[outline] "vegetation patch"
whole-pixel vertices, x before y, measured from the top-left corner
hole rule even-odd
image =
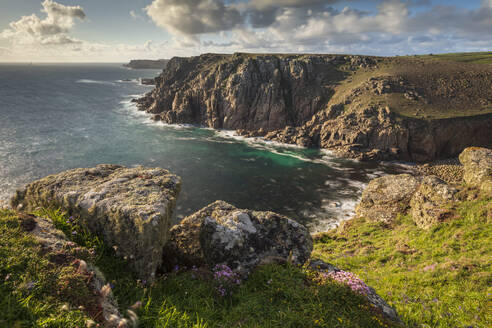
[[[456,210],[457,215],[429,230],[418,229],[409,216],[400,216],[391,224],[371,222],[363,218],[352,219],[337,230],[316,237],[313,255],[346,270],[356,273],[396,309],[404,323],[411,327],[489,327],[492,322],[491,300],[492,290],[492,198],[487,198],[461,202]]]
[[[349,286],[336,280],[290,264],[273,264],[260,267],[247,279],[237,284],[237,277],[229,280],[229,271],[222,267],[212,271],[202,268],[175,268],[172,272],[161,275],[152,284],[139,280],[129,271],[125,261],[116,258],[113,250],[78,224],[77,218],[69,217],[58,210],[44,210],[35,214],[51,218],[57,228],[61,229],[70,239],[87,249],[92,259],[109,281],[122,313],[129,309],[135,310],[139,320],[139,327],[395,327],[394,323],[388,322],[379,311],[372,307],[361,293],[354,292]],[[6,282],[1,285],[0,294],[1,305],[0,326],[15,327],[84,327],[89,317],[90,296],[85,291],[83,277],[69,266],[56,266],[48,260],[50,254],[42,254],[38,244],[21,226],[21,221],[15,212],[3,210],[0,214],[0,279]]]

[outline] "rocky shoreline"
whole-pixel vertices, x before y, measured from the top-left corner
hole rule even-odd
[[[238,134],[249,137],[263,137],[270,140],[310,147],[317,147],[331,150],[340,156],[368,160],[400,160],[416,162],[424,162],[457,156],[467,146],[492,147],[492,114],[487,112],[486,108],[465,116],[435,117],[426,113],[428,106],[448,106],[448,85],[446,93],[419,88],[410,73],[392,71],[393,59],[364,56],[317,55],[265,55],[243,54],[226,55],[207,54],[196,57],[171,59],[162,74],[156,78],[156,88],[142,98],[134,100],[139,109],[152,114],[154,120],[172,124],[193,124],[220,129],[236,130]],[[475,96],[479,107],[492,101],[492,95],[485,93]],[[452,89],[454,93],[464,92],[460,97],[471,97],[466,89]],[[411,116],[400,114],[398,106],[414,112]],[[485,77],[478,74],[471,77],[478,83]],[[443,72],[453,73],[455,68],[442,67]],[[438,78],[431,75],[429,83]]]

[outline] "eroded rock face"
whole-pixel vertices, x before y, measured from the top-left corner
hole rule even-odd
[[[356,215],[362,217],[377,221],[389,222],[395,218],[399,213],[405,213],[409,206],[410,201],[419,184],[419,179],[409,174],[401,174],[399,175],[390,175],[374,179],[371,181],[363,192],[361,201],[356,208]]]
[[[205,54],[196,57],[182,58],[176,57],[170,60],[165,70],[157,79],[157,88],[137,101],[140,108],[154,114],[159,114],[165,123],[193,123],[215,128],[256,130],[261,129],[269,131],[303,123],[319,110],[324,108],[334,91],[334,83],[342,78],[347,74],[337,68],[341,65],[350,65],[356,67],[367,67],[375,64],[374,57],[329,55],[253,55],[237,53],[233,55]]]
[[[467,148],[460,154],[459,159],[464,167],[464,174],[463,178],[465,183],[471,186],[480,188],[486,192],[492,190],[492,150],[486,148],[474,147]]]
[[[446,209],[446,205],[455,200],[455,196],[458,191],[455,187],[449,185],[442,180],[434,176],[425,176],[422,181],[419,187],[413,196],[410,202],[411,209],[410,212],[415,223],[421,228],[428,228],[437,223],[446,220],[446,215],[450,212]]]
[[[38,207],[60,207],[73,215],[79,216],[81,221],[93,232],[103,237],[106,244],[116,247],[116,253],[128,261],[140,277],[151,281],[156,269],[161,263],[163,246],[167,242],[171,219],[176,199],[180,189],[180,178],[160,168],[146,168],[142,167],[130,168],[114,165],[99,165],[93,168],[76,169],[49,176],[29,184],[22,190],[17,191],[11,202],[12,207],[30,211]]]
[[[223,201],[216,201],[197,212],[187,217],[179,224],[170,229],[170,239],[165,248],[164,255],[164,264],[170,267],[175,265],[198,266],[205,265],[211,267],[220,264],[225,264],[237,272],[246,274],[258,264],[274,261],[286,261],[290,259],[294,264],[303,264],[309,257],[313,247],[312,239],[307,229],[300,224],[286,217],[270,212],[262,212],[239,209]]]

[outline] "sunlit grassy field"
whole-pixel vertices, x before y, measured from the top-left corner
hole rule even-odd
[[[313,272],[288,264],[267,265],[260,268],[238,286],[232,286],[225,297],[218,294],[216,283],[211,272],[204,269],[180,268],[173,272],[161,276],[152,284],[138,280],[128,269],[124,262],[115,258],[109,248],[59,211],[40,211],[46,217],[50,217],[58,228],[65,232],[70,239],[87,248],[95,250],[95,262],[111,284],[122,313],[138,301],[142,304],[137,313],[141,327],[395,327],[385,320],[381,313],[373,309],[364,297],[354,292],[346,286],[331,280],[320,281]],[[90,304],[90,295],[84,287],[84,283],[72,267],[59,267],[50,262],[45,255],[40,256],[38,245],[21,227],[17,216],[13,211],[0,211],[0,278],[2,282],[0,289],[0,327],[85,327],[88,316],[79,308],[80,304]],[[70,282],[71,288],[64,288],[66,280]]]
[[[395,308],[409,327],[491,327],[492,320],[492,198],[483,199],[462,203],[457,210],[458,216],[452,220],[439,225],[427,231],[417,228],[409,216],[401,216],[391,225],[369,222],[361,218],[350,221],[340,230],[327,233],[318,237],[315,243],[314,255],[338,266],[342,269],[355,272],[371,286]]]

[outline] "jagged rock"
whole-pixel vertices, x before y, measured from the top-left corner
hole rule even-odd
[[[179,224],[170,229],[170,239],[165,248],[164,255],[164,264],[169,267],[176,265],[195,266],[205,265],[211,267],[220,264],[228,265],[232,269],[242,274],[246,274],[257,265],[261,263],[291,260],[294,264],[303,264],[309,257],[313,247],[312,239],[307,229],[300,224],[286,217],[270,212],[263,212],[239,209],[223,201],[216,201],[197,212],[187,217]]]
[[[82,168],[67,171],[35,181],[16,193],[11,202],[12,207],[31,211],[38,207],[59,207],[76,216],[94,233],[100,235],[107,244],[116,246],[116,253],[127,260],[141,278],[152,280],[156,269],[161,263],[163,247],[167,240],[176,198],[180,189],[180,178],[160,168],[146,168],[142,167],[130,168],[114,165],[99,165],[93,168]]]
[[[184,58],[176,57],[170,60],[164,71],[156,80],[157,84],[156,89],[138,101],[140,107],[151,113],[161,113],[166,123],[194,123],[216,128],[257,130],[261,128],[267,131],[284,128],[289,125],[301,125],[319,110],[324,109],[334,90],[333,80],[341,79],[345,74],[338,68],[342,65],[362,66],[366,67],[374,65],[376,61],[375,57],[359,56],[316,55],[287,55],[283,56],[269,55],[254,55],[237,53],[233,55],[205,54],[197,57]]]
[[[361,201],[356,208],[356,215],[360,217],[364,217],[371,220],[388,222],[394,219],[400,213],[405,213],[409,206],[410,201],[419,184],[419,179],[409,174],[401,174],[399,175],[391,175],[385,176],[371,180],[367,187],[363,191]]]
[[[456,188],[449,185],[442,180],[434,176],[425,176],[422,180],[421,184],[413,196],[410,202],[411,209],[410,212],[415,223],[422,228],[428,228],[435,224],[444,220],[450,212],[446,208],[446,206],[455,199],[455,196],[458,191]]]
[[[464,174],[463,178],[465,183],[471,186],[477,187],[491,194],[492,186],[492,150],[486,148],[474,147],[468,147],[459,156],[459,160],[464,166]]]
[[[30,216],[20,213],[19,215],[23,223],[27,221],[32,222],[32,229],[28,229],[28,232],[39,244],[42,254],[59,267],[67,267],[69,272],[75,271],[71,267],[75,266],[78,269],[72,274],[81,275],[86,282],[86,286],[90,291],[94,298],[90,300],[90,306],[84,307],[90,316],[98,322],[109,328],[123,327],[127,327],[126,321],[120,313],[118,309],[118,305],[111,292],[111,290],[100,270],[89,262],[81,260],[76,256],[81,252],[81,248],[74,243],[68,240],[62,232],[54,227],[52,222],[48,219],[40,217]]]
[[[372,305],[380,310],[388,317],[394,321],[400,322],[400,320],[395,309],[388,305],[386,301],[378,295],[376,291],[372,287],[368,286],[368,293],[364,294],[364,295]],[[318,259],[312,259],[308,262],[307,267],[311,270],[330,275],[338,272],[342,272],[342,270],[335,266],[331,264],[327,263],[322,260]]]
[[[440,81],[441,73],[429,78],[415,78],[414,69],[390,74],[377,69],[378,63],[393,61],[388,58],[361,56],[315,55],[262,55],[237,53],[233,55],[209,54],[187,58],[174,57],[161,75],[156,78],[156,89],[136,101],[139,108],[153,114],[159,114],[165,123],[190,123],[216,128],[239,130],[244,136],[263,136],[267,139],[309,147],[319,147],[331,150],[337,155],[365,160],[389,160],[396,159],[418,162],[456,156],[467,146],[476,145],[487,147],[492,146],[492,114],[434,119],[411,118],[404,115],[395,115],[389,107],[391,103],[385,100],[387,94],[392,96],[411,99],[412,106],[425,111],[425,105],[431,100],[452,101],[471,98],[446,93],[448,82],[435,94],[429,84],[424,88],[420,86],[421,82]],[[341,82],[349,80],[350,72],[361,68],[373,69],[374,76],[357,84],[340,87]],[[478,85],[483,98],[488,96],[490,88],[483,87],[490,79],[492,72],[474,72],[472,81]],[[413,68],[408,61],[404,66]]]

